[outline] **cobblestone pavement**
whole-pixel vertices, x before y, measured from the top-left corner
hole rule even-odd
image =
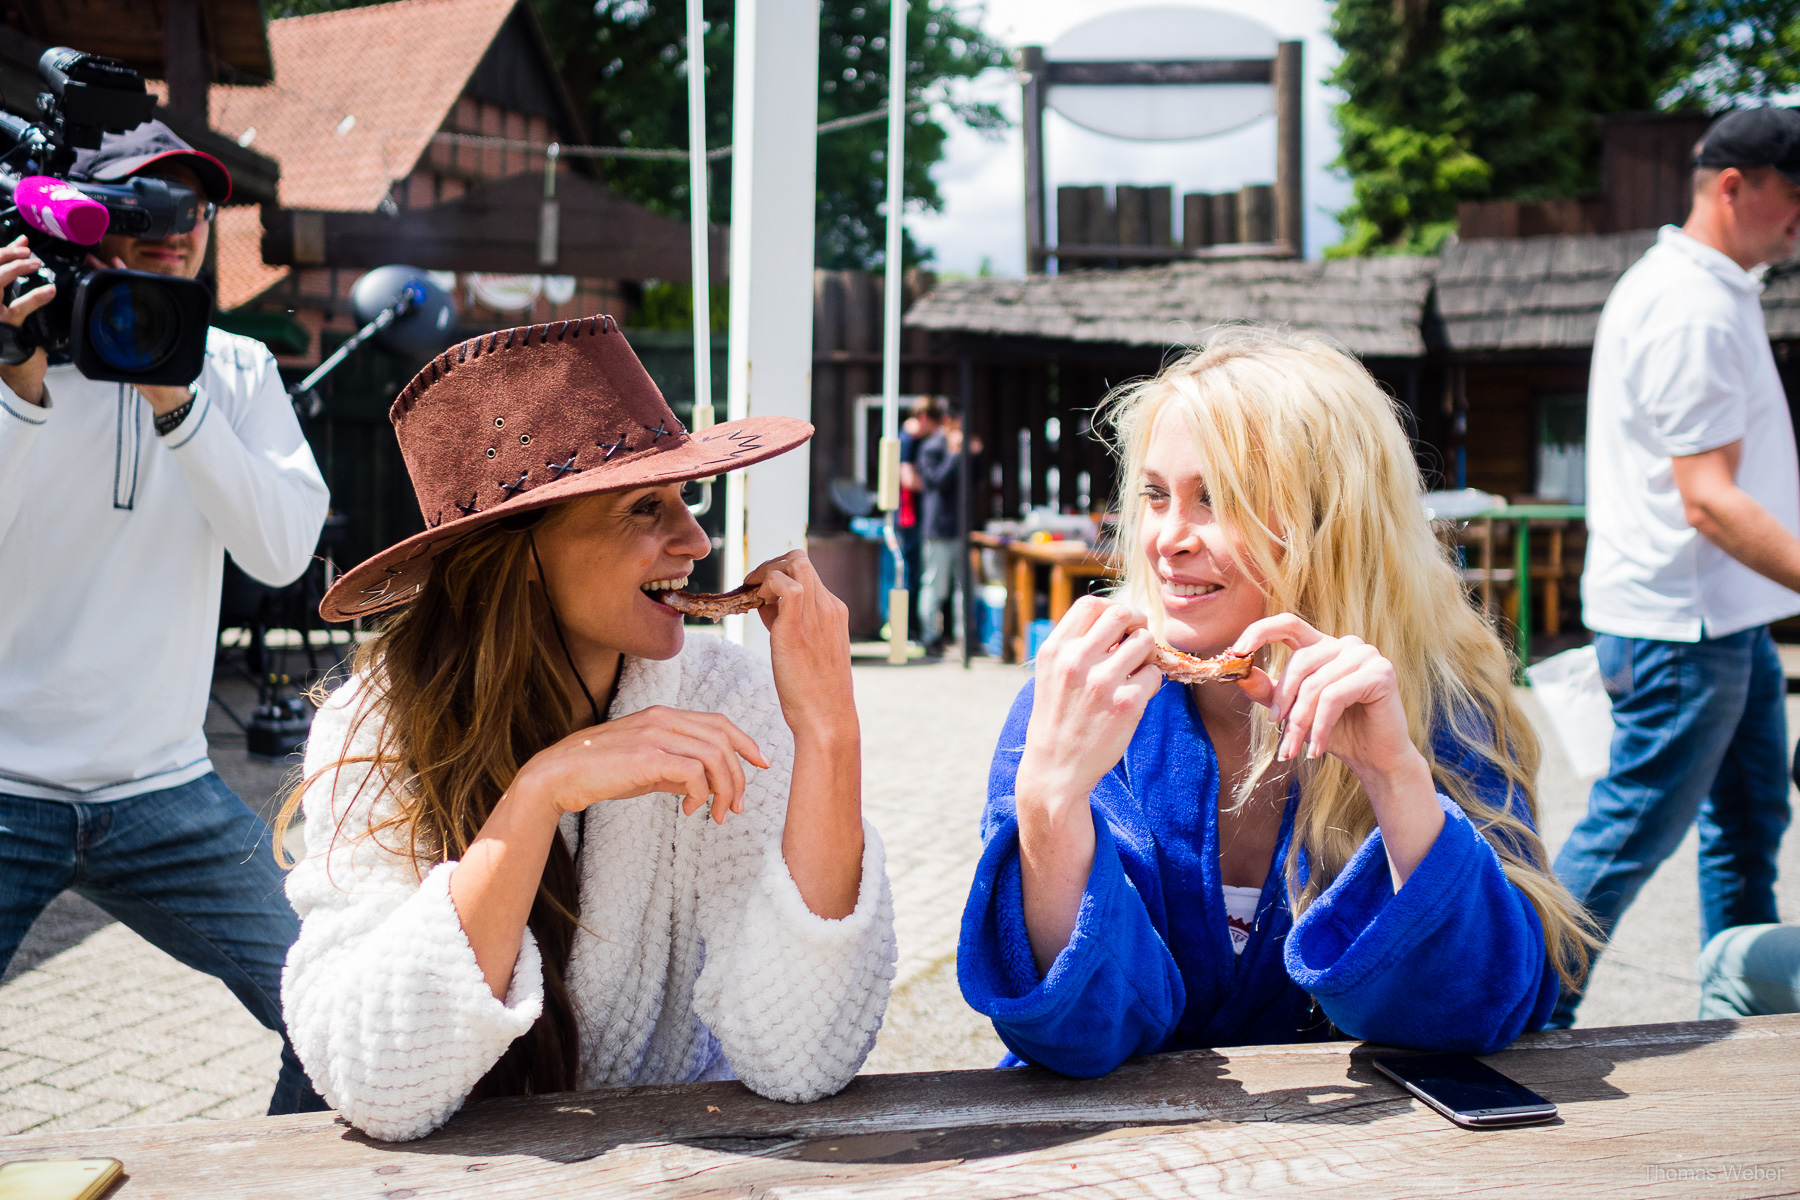
[[[39,920],[0,986],[0,1132],[252,1115],[263,1110],[276,1070],[278,1040],[250,1018],[221,984],[175,963],[83,901],[65,895]],[[989,1027],[962,1003],[954,959],[959,916],[973,869],[987,764],[1008,704],[1025,677],[1021,669],[979,660],[969,672],[950,662],[892,667],[865,660],[855,671],[864,735],[866,812],[884,836],[896,905],[901,963],[888,1019],[866,1070],[883,1071],[986,1067],[1003,1051]],[[1580,1015],[1583,1025],[1690,1019],[1697,1004],[1692,962],[1698,947],[1694,841],[1692,834],[1624,918]],[[218,767],[240,794],[266,812],[280,793],[285,768],[248,763],[235,729],[216,712],[209,726]],[[1550,747],[1541,779],[1545,834],[1558,845],[1585,807],[1586,782],[1572,777],[1558,750]],[[1800,835],[1788,838],[1783,856],[1782,911],[1791,919],[1800,913]],[[1800,704],[1790,701],[1790,727],[1800,730]],[[243,695],[228,691],[228,698],[243,712]]]

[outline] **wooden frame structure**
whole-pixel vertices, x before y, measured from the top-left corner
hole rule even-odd
[[[1304,256],[1303,123],[1303,43],[1284,40],[1273,58],[1094,61],[1047,60],[1041,46],[1022,47],[1018,57],[1022,90],[1022,128],[1025,144],[1026,272],[1043,274],[1049,259],[1087,261],[1096,259],[1162,261],[1183,258],[1238,257],[1248,254]],[[1275,240],[1268,245],[1195,248],[1144,246],[1052,245],[1048,239],[1046,200],[1047,191],[1043,128],[1049,86],[1117,86],[1239,84],[1269,83],[1274,85],[1276,129]]]

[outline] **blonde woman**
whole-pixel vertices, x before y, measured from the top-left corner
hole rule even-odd
[[[992,766],[981,863],[964,917],[958,973],[966,999],[993,1021],[1012,1056],[1075,1076],[1101,1075],[1133,1055],[1190,1048],[1349,1036],[1424,1048],[1489,1052],[1546,1021],[1563,977],[1580,975],[1591,943],[1580,915],[1547,868],[1532,795],[1539,748],[1510,692],[1508,655],[1470,606],[1419,508],[1420,478],[1391,401],[1354,360],[1316,340],[1240,328],[1214,330],[1204,349],[1108,401],[1124,469],[1120,504],[1124,582],[1115,598],[1084,597],[1055,627],[1009,717]],[[1239,683],[1168,683],[1149,662],[1158,642],[1196,655],[1255,654],[1261,665]]]
[[[874,1044],[894,966],[892,913],[879,838],[861,819],[859,730],[851,688],[847,611],[798,552],[751,571],[774,671],[719,637],[687,637],[681,612],[666,602],[710,544],[682,501],[682,483],[769,458],[806,441],[812,427],[787,417],[752,417],[693,434],[683,429],[609,317],[504,330],[451,348],[402,391],[391,412],[427,529],[346,573],[323,600],[326,619],[387,614],[313,724],[302,790],[307,848],[286,889],[302,924],[283,976],[283,1007],[296,1051],[319,1092],[359,1130],[385,1140],[413,1139],[443,1124],[468,1098],[736,1077],[764,1096],[803,1102],[841,1089]]]

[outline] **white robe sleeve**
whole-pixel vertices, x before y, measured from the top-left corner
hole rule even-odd
[[[328,768],[340,758],[374,753],[380,718],[358,719],[355,680],[341,689],[316,716],[306,755],[306,856],[290,874],[286,892],[303,925],[284,970],[282,998],[290,1039],[315,1088],[353,1125],[374,1138],[395,1141],[417,1138],[438,1127],[459,1109],[473,1087],[540,1014],[543,1002],[541,960],[532,934],[525,931],[505,1002],[493,998],[448,893],[455,862],[433,865],[394,849],[399,830],[369,834],[370,827],[398,811],[394,798],[368,763]]]
[[[722,709],[768,753],[773,766],[747,781],[744,814],[709,832],[706,884],[699,913],[706,957],[694,993],[694,1011],[714,1033],[737,1078],[762,1096],[792,1102],[809,1101],[838,1092],[852,1079],[872,1048],[888,1002],[896,961],[892,903],[880,837],[865,820],[861,883],[855,910],[840,920],[825,919],[808,909],[788,869],[781,847],[793,761],[793,737],[782,719],[772,682],[764,671]]]

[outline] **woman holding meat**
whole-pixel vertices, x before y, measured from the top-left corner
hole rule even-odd
[[[1076,1076],[1102,1075],[1132,1055],[1208,1046],[1299,1041],[1339,1035],[1445,1050],[1492,1051],[1548,1018],[1562,977],[1579,977],[1592,944],[1585,919],[1547,868],[1532,792],[1539,747],[1510,690],[1510,656],[1465,600],[1457,573],[1421,511],[1419,474],[1392,402],[1353,359],[1315,340],[1241,328],[1215,330],[1202,349],[1108,402],[1123,462],[1120,510],[1124,583],[1113,598],[1086,597],[1071,608],[1039,652],[1035,679],[1016,700],[992,765],[982,858],[964,917],[958,973],[966,999],[991,1019],[1013,1056]],[[1254,655],[1260,665],[1239,681],[1180,684],[1158,671],[1158,643],[1193,655]]]
[[[467,1098],[734,1077],[766,1096],[801,1102],[837,1091],[853,1076],[875,1040],[894,966],[892,915],[879,838],[860,816],[860,739],[850,680],[846,610],[798,552],[751,571],[743,603],[762,605],[773,671],[720,637],[687,637],[675,597],[710,543],[682,500],[682,484],[769,458],[806,441],[812,427],[787,417],[750,418],[691,434],[680,425],[609,317],[486,334],[445,352],[402,391],[391,412],[427,529],[345,574],[321,605],[328,620],[388,613],[315,719],[296,805],[305,807],[307,852],[287,884],[303,928],[288,960],[282,1000],[297,1053],[321,1092],[357,1128],[385,1140],[416,1138],[443,1123]]]

